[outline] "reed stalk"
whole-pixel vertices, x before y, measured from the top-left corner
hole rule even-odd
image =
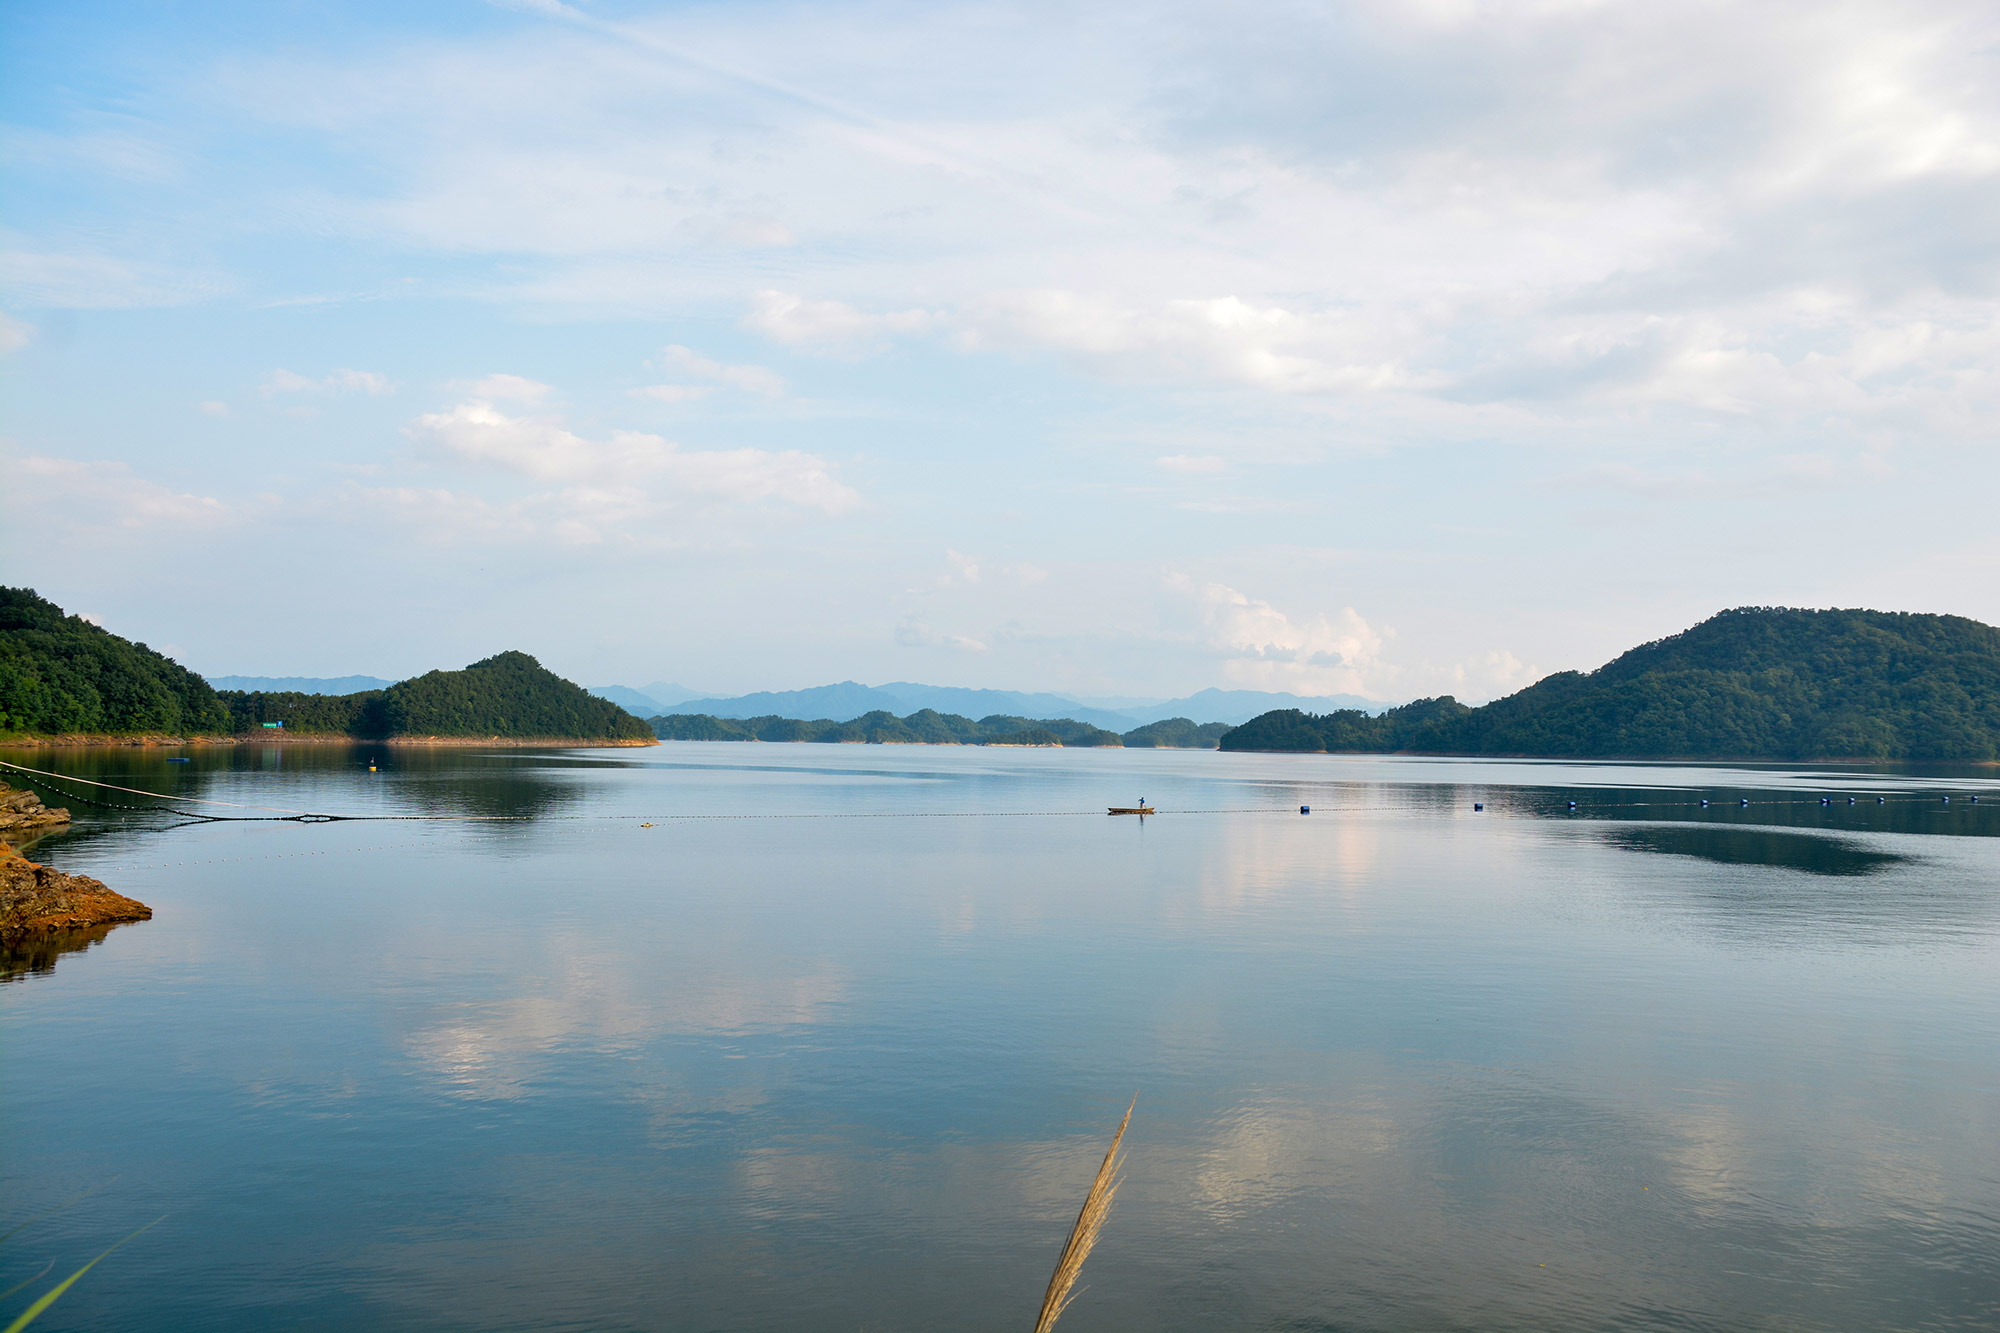
[[[1116,1155],[1136,1104],[1135,1096],[1110,1144],[1049,1282],[1034,1333],[1048,1333],[1073,1298],[1074,1286],[1103,1226],[1120,1183],[1117,1176],[1123,1164]]]
[[[5,1327],[4,1333],[18,1333],[32,1323],[53,1304],[75,1283],[119,1247],[165,1220],[163,1215],[116,1242],[43,1295]]]

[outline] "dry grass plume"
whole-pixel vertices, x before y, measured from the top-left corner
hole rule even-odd
[[[1118,1173],[1123,1164],[1116,1156],[1136,1103],[1135,1097],[1110,1144],[1050,1280],[1034,1333],[1048,1333],[1073,1297],[1074,1286],[1103,1226],[1118,1188]]]

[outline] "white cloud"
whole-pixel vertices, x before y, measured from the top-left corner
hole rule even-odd
[[[750,448],[712,451],[685,450],[655,434],[615,430],[608,440],[587,440],[551,416],[510,417],[487,402],[474,400],[440,413],[423,414],[411,425],[411,434],[459,461],[491,466],[543,483],[599,488],[583,492],[601,509],[622,510],[627,518],[652,501],[616,500],[618,496],[653,496],[653,492],[618,488],[663,487],[662,503],[693,499],[742,503],[774,502],[838,515],[859,505],[859,495],[833,477],[826,461],[800,451],[769,452]]]
[[[481,400],[514,402],[533,405],[538,405],[548,400],[554,391],[550,385],[523,377],[505,373],[495,373],[473,383],[468,388],[472,395]]]
[[[227,403],[219,400],[208,400],[200,403],[199,410],[206,415],[218,417],[227,417],[231,415],[231,409]]]
[[[906,647],[945,648],[961,652],[984,653],[989,652],[989,645],[984,641],[968,636],[936,631],[931,626],[926,616],[919,614],[904,616],[894,631],[894,643]]]
[[[768,368],[750,364],[727,364],[713,360],[681,345],[671,345],[663,349],[653,364],[657,368],[672,371],[759,396],[774,398],[785,396],[786,388],[784,380]],[[673,391],[685,391],[691,386],[677,385],[662,385],[636,391],[666,401],[679,401],[667,395]]]
[[[1691,25],[1667,7],[1613,3],[1460,5],[1172,12],[1134,44],[1119,8],[1072,16],[1059,52],[1019,28],[967,22],[964,9],[800,15],[778,36],[725,9],[666,20],[548,25],[368,63],[269,61],[231,73],[227,91],[281,126],[346,146],[392,173],[387,194],[298,201],[331,224],[435,253],[506,255],[491,293],[556,307],[661,312],[750,301],[744,324],[783,345],[852,356],[925,332],[977,349],[1049,348],[1087,373],[1175,387],[1203,384],[1289,398],[1371,401],[1373,438],[1417,438],[1503,404],[1523,435],[1563,416],[1601,422],[1629,409],[1806,421],[1832,407],[1974,433],[2000,401],[1988,348],[1946,339],[1911,352],[1927,384],[1822,388],[1880,321],[1968,331],[1991,326],[2000,250],[1986,221],[2000,202],[2000,115],[1988,13],[1955,0],[1737,9]],[[838,300],[779,289],[766,256],[689,255],[688,247],[794,245],[795,265]],[[812,218],[804,241],[780,219]]]
[[[758,291],[743,322],[745,326],[781,344],[815,350],[851,354],[875,348],[891,336],[919,332],[940,326],[943,321],[934,313],[920,308],[874,314],[837,300],[812,300],[795,294],[772,290]]]
[[[227,505],[213,497],[180,492],[135,475],[126,464],[106,461],[92,462],[31,455],[16,459],[9,468],[20,481],[7,489],[15,502],[60,502],[68,524],[85,532],[111,527],[119,529],[203,530],[216,528],[238,517]]]
[[[421,42],[276,45],[261,32],[155,55],[144,135],[167,145],[206,143],[217,124],[256,125],[274,169],[251,178],[124,167],[80,142],[39,144],[25,190],[66,204],[10,219],[0,265],[44,350],[143,346],[51,308],[195,299],[231,286],[198,270],[209,253],[246,272],[259,328],[306,327],[282,303],[338,288],[305,343],[277,338],[249,370],[220,368],[255,336],[187,350],[191,384],[253,383],[300,345],[415,349],[379,371],[414,383],[424,355],[548,343],[597,362],[589,393],[684,403],[764,390],[720,373],[756,356],[710,329],[735,318],[773,349],[884,358],[851,377],[815,376],[813,410],[767,411],[728,473],[740,495],[788,445],[831,480],[833,451],[860,453],[896,488],[864,544],[766,541],[804,500],[739,501],[676,490],[664,440],[620,435],[519,376],[452,390],[417,457],[303,430],[388,481],[445,486],[463,520],[599,541],[701,528],[764,562],[715,570],[713,622],[751,586],[792,596],[733,661],[838,655],[872,599],[920,584],[935,623],[993,647],[980,668],[1016,682],[1157,675],[1167,693],[1211,670],[1313,682],[1310,645],[1345,627],[1324,588],[1409,634],[1363,674],[1381,698],[1509,673],[1488,651],[1570,666],[1742,600],[1886,601],[1994,618],[1995,594],[1945,555],[1950,531],[1978,531],[2000,467],[2000,82],[1992,5],[1942,0],[1676,9],[1635,0],[1343,3],[1246,9],[1071,7],[1058,26],[962,4],[760,11],[722,5],[555,24],[514,18]],[[1850,541],[1859,524],[1937,577],[1870,585],[1855,563],[1787,559]],[[1247,592],[1233,610],[1157,592],[1154,571],[1202,551],[1202,577]],[[1305,578],[1267,548],[1336,534],[1354,558]],[[637,388],[615,368],[664,336],[697,347]],[[942,541],[978,547],[981,583],[934,590]],[[241,469],[195,429],[177,468]],[[1024,593],[1006,571],[1025,558],[1063,569]],[[130,437],[146,429],[140,399],[108,394]],[[336,404],[331,385],[280,392],[276,404]],[[417,348],[408,321],[417,311],[443,334]],[[1448,538],[1448,527],[1507,529],[1493,541]]]
[[[1201,640],[1222,658],[1222,675],[1232,686],[1306,694],[1341,693],[1373,694],[1370,677],[1379,669],[1384,637],[1350,607],[1334,615],[1318,613],[1296,618],[1218,582],[1198,581],[1182,573],[1170,573],[1164,581],[1168,592],[1191,603],[1198,614]]]
[[[339,368],[317,381],[280,367],[273,371],[262,388],[265,396],[306,393],[361,393],[370,396],[379,396],[393,392],[395,385],[381,373]]]
[[[1511,652],[1503,649],[1494,649],[1454,666],[1451,675],[1458,694],[1476,701],[1490,699],[1514,692],[1531,684],[1545,674],[1524,663]]]
[[[1416,380],[1393,359],[1381,360],[1385,331],[1351,313],[1332,311],[1301,313],[1275,305],[1258,306],[1233,295],[1204,299],[1175,299],[1153,308],[1137,308],[1072,291],[1051,289],[999,295],[961,324],[970,345],[1021,340],[1067,352],[1119,376],[1178,379],[1191,375],[1288,394],[1346,393],[1412,386]]]

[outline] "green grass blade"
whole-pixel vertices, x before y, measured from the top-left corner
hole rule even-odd
[[[38,1299],[0,1333],[19,1333],[43,1313],[88,1271],[122,1245],[165,1220],[165,1214],[115,1243]]]

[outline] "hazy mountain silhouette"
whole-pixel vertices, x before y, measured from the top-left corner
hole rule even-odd
[[[786,718],[848,720],[879,711],[902,715],[927,709],[974,718],[998,714],[1037,719],[1069,719],[1120,732],[1155,721],[1183,717],[1198,723],[1221,722],[1237,725],[1270,710],[1288,708],[1323,712],[1349,708],[1378,713],[1389,705],[1349,695],[1309,698],[1278,692],[1207,689],[1190,696],[1121,708],[1094,707],[1067,695],[935,686],[911,682],[893,682],[874,687],[850,681],[801,690],[761,692],[731,697],[687,698],[655,709],[654,714],[700,714],[733,719],[777,716]],[[638,694],[623,687],[605,686],[592,691],[631,708],[619,692]]]

